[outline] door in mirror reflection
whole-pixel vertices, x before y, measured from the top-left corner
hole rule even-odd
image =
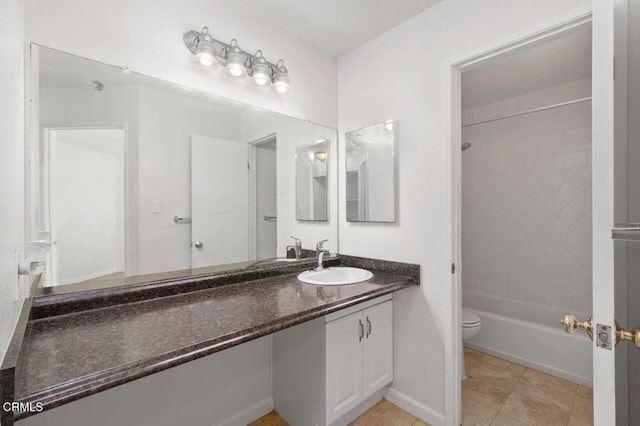
[[[346,216],[348,222],[395,222],[395,161],[394,156],[395,140],[397,132],[397,122],[388,121],[346,133],[346,183]]]
[[[192,241],[192,268],[246,261],[248,254],[248,167],[248,148],[246,143],[225,139],[193,135],[191,139],[191,177]]]
[[[311,144],[296,147],[295,161],[296,167],[296,219],[299,221],[328,221],[328,174],[329,142],[326,140],[321,140]]]
[[[125,133],[123,128],[58,128],[45,130],[44,142],[46,146],[44,162],[48,162],[48,172],[42,176],[49,181],[42,186],[48,189],[48,201],[51,236],[50,259],[51,271],[46,275],[49,285],[61,285],[123,277],[125,268],[124,229],[125,223],[124,218]]]

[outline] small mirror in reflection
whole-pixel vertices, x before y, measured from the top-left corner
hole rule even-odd
[[[328,172],[329,144],[328,140],[324,139],[308,145],[300,146],[296,147],[296,219],[299,221],[328,221]]]
[[[348,222],[395,222],[395,169],[394,150],[398,123],[393,121],[387,121],[346,133],[346,216]]]

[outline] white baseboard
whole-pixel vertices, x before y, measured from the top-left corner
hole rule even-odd
[[[259,401],[252,405],[228,417],[220,422],[215,424],[215,426],[245,426],[255,420],[271,412],[274,408],[274,401],[272,397],[270,397]]]
[[[385,397],[388,401],[426,422],[434,426],[444,426],[444,415],[437,411],[404,394],[393,388],[389,388],[386,392]]]

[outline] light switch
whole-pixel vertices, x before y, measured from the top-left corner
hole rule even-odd
[[[152,214],[159,214],[161,211],[161,205],[160,200],[153,200],[152,203]]]

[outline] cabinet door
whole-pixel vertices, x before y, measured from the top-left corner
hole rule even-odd
[[[363,399],[363,382],[362,378],[363,372],[362,364],[363,356],[363,346],[361,337],[364,332],[364,326],[361,312],[357,312],[327,323],[326,328],[327,355],[326,362],[327,423],[329,424],[359,404]]]
[[[363,312],[365,327],[364,352],[364,398],[366,398],[385,386],[393,380],[393,308],[392,301],[388,301],[367,309]]]

